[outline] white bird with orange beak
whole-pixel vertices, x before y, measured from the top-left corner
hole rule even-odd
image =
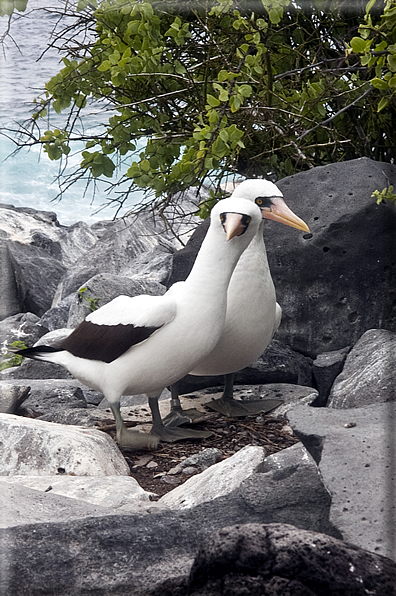
[[[235,200],[252,201],[258,206],[262,214],[262,221],[254,238],[242,255],[235,269],[228,287],[226,321],[220,338],[214,349],[208,354],[189,373],[198,376],[225,375],[225,388],[221,399],[211,401],[206,405],[228,416],[244,416],[266,410],[264,402],[235,400],[233,396],[233,381],[234,373],[253,363],[262,355],[279,326],[281,320],[282,310],[276,300],[275,290],[269,267],[263,236],[264,219],[272,220],[309,233],[308,225],[290,210],[284,201],[282,193],[276,185],[266,179],[250,179],[242,182],[234,191],[231,198]],[[171,412],[163,421],[170,426],[188,422],[197,415],[195,410],[183,411],[178,396],[177,383],[171,387]]]

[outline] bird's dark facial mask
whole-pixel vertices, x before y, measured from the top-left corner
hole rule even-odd
[[[240,236],[244,234],[248,228],[251,221],[251,217],[247,215],[243,214],[230,212],[220,213],[220,220],[224,230],[227,235],[227,241],[236,236]]]

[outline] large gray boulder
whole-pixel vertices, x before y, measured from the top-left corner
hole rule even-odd
[[[256,362],[236,373],[234,377],[234,383],[240,385],[277,384],[275,383],[288,384],[294,384],[308,386],[313,386],[312,365],[312,360],[294,351],[288,346],[274,338],[269,344],[264,352]],[[207,387],[212,387],[224,384],[224,376],[201,376],[187,375],[178,382],[180,393],[187,393]]]
[[[40,319],[33,313],[28,312],[26,313],[19,313],[6,318],[0,321],[0,342],[5,348],[15,341],[22,341],[26,346],[35,344],[42,336],[48,332],[48,328],[39,323]]]
[[[0,205],[0,253],[2,276],[0,283],[2,302],[0,316],[1,320],[16,313],[30,311],[39,316],[49,309],[56,294],[59,283],[69,267],[98,239],[85,223],[81,223],[66,227],[60,225],[54,213],[40,211],[30,208],[16,208],[11,205]]]
[[[321,534],[300,530],[285,524],[249,525],[228,527],[216,532],[204,541],[197,554],[187,582],[180,581],[156,590],[155,594],[169,596],[175,593],[178,584],[183,593],[193,596],[259,596],[263,595],[280,596],[363,596],[370,594],[377,596],[390,596],[396,593],[396,565],[387,559]]]
[[[68,474],[80,476],[129,475],[129,468],[115,442],[106,434],[98,430],[63,425],[7,414],[0,414],[0,433],[2,440],[0,447],[0,476],[30,475],[45,476],[60,474]]]
[[[89,279],[75,295],[70,308],[68,319],[67,326],[73,328],[77,327],[92,311],[91,305],[93,300],[96,309],[103,306],[115,298],[120,295],[126,295],[132,297],[143,294],[154,295],[163,295],[166,290],[165,286],[157,282],[143,279],[131,279],[127,277],[105,273],[101,273]]]
[[[236,524],[269,523],[280,520],[282,499],[287,498],[284,519],[303,529],[316,528],[331,535],[338,535],[328,520],[330,497],[322,482],[315,465],[301,445],[275,460],[273,456],[264,460],[262,471],[253,473],[232,492],[188,509],[175,510],[153,503],[151,507],[147,506],[144,515],[108,515],[109,511],[103,511],[102,517],[96,509],[91,518],[89,507],[84,519],[56,522],[51,504],[59,495],[40,492],[42,509],[48,508],[51,522],[0,529],[0,543],[4,546],[1,559],[2,571],[0,589],[8,596],[15,596],[33,589],[37,592],[50,593],[54,596],[81,596],[85,591],[96,595],[135,596],[147,596],[156,585],[182,576],[187,577],[201,541],[223,527]],[[77,501],[76,509],[81,519],[83,511]],[[7,491],[8,502],[12,501],[14,493]],[[64,519],[64,505],[60,512],[60,520]],[[11,486],[17,490],[22,488],[19,484]],[[12,557],[7,556],[12,544]],[[67,507],[69,517],[74,512]],[[109,505],[114,505],[115,495]],[[282,475],[283,463],[286,470]]]
[[[317,408],[298,406],[288,411],[286,415],[294,432],[298,436],[317,463],[324,482],[332,496],[330,512],[330,521],[339,531],[346,541],[376,553],[384,555],[396,560],[396,512],[394,496],[394,489],[396,482],[396,472],[394,464],[396,457],[395,443],[396,413],[396,402],[392,402],[359,408],[343,409]]]
[[[355,345],[347,357],[342,373],[337,376],[331,390],[327,407],[336,408],[356,408],[372,404],[392,401],[396,401],[396,333],[382,329],[374,329],[366,332]]]
[[[57,288],[59,283],[66,272],[66,267],[60,262],[60,246],[55,242],[51,241],[45,246],[21,243],[14,241],[8,243],[8,249],[10,262],[14,272],[17,291],[21,311],[28,312],[32,312],[39,316],[43,315],[51,306]],[[53,250],[53,245],[57,246],[57,250]],[[43,276],[43,272],[45,272],[45,282]]]
[[[146,217],[135,217],[131,216],[114,222],[107,222],[105,229],[93,247],[88,249],[84,254],[84,259],[74,264],[63,278],[60,291],[61,299],[74,292],[75,292],[89,280],[96,275],[104,273],[129,277],[138,273],[134,265],[134,261],[137,257],[153,250],[160,245],[170,254],[175,250],[172,243],[161,235],[162,229],[157,229],[151,220]]]
[[[381,190],[389,184],[396,186],[396,165],[374,162],[366,157],[312,169],[283,179],[277,182],[289,207],[307,222],[311,231],[310,235],[273,222],[265,222],[264,235],[271,272],[277,292],[277,298],[283,310],[282,322],[276,337],[298,352],[314,357],[319,353],[337,350],[354,344],[367,329],[382,327],[396,331],[394,303],[396,296],[396,267],[394,257],[394,240],[396,232],[396,209],[391,203],[377,205],[372,193],[377,189]],[[174,256],[170,284],[185,278],[190,270],[207,228],[206,221],[196,231],[185,248]]]

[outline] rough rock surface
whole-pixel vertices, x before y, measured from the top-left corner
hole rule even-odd
[[[32,532],[42,524],[57,524],[90,517],[102,517],[117,514],[117,509],[95,505],[84,500],[80,500],[55,494],[50,490],[41,491],[18,484],[9,483],[10,477],[0,477],[0,501],[1,505],[0,516],[0,529],[13,528],[20,526],[30,527]],[[9,566],[11,562],[9,558],[12,551],[12,542],[0,542],[0,593],[5,596],[9,594],[8,589],[6,571],[9,572]],[[25,594],[34,594],[33,587],[40,586],[40,581],[35,584],[26,585]],[[17,577],[15,577],[15,594],[20,595]],[[46,586],[42,585],[42,593],[45,594]]]
[[[6,528],[0,531],[0,544],[4,545],[1,562],[3,573],[0,586],[8,596],[14,596],[28,592],[32,585],[38,593],[47,591],[53,595],[81,596],[86,590],[96,595],[147,596],[155,585],[169,579],[187,575],[202,539],[225,526],[250,523],[269,523],[280,520],[279,502],[290,492],[294,477],[298,480],[296,494],[289,496],[287,522],[306,530],[314,525],[322,532],[338,535],[328,522],[329,496],[321,481],[316,468],[301,446],[284,456],[287,463],[285,476],[279,472],[280,460],[270,462],[266,471],[253,474],[264,490],[267,477],[270,483],[264,496],[255,486],[252,476],[247,479],[251,484],[241,486],[227,495],[188,509],[174,511],[154,503],[147,507],[144,515],[108,515],[109,511],[100,516],[96,506],[95,518],[90,518],[89,509],[84,520],[54,523],[53,514],[50,523],[36,523],[32,533],[32,526]],[[42,505],[51,511],[52,498],[68,499],[49,493],[40,493]],[[61,504],[60,520],[72,513],[64,500]],[[12,557],[7,556],[10,551],[7,545],[12,545]],[[78,500],[76,512],[82,515]],[[12,489],[21,491],[22,487],[13,485]],[[7,491],[8,502],[14,493]],[[25,562],[22,568],[17,561]],[[24,491],[33,490],[23,487]]]
[[[2,439],[0,446],[0,475],[52,475],[61,474],[88,475],[129,475],[129,468],[117,446],[108,435],[97,430],[70,426],[63,426],[49,422],[24,418],[10,414],[0,414],[0,435]]]
[[[156,229],[147,218],[137,218],[132,217],[109,223],[106,228],[93,247],[84,253],[84,259],[74,265],[62,279],[61,297],[63,298],[76,291],[95,275],[102,273],[106,273],[130,277],[130,273],[136,275],[137,272],[133,265],[135,258],[153,249],[160,244],[171,253],[174,249],[172,243],[165,238],[161,237],[161,229]]]
[[[382,402],[396,401],[396,333],[382,329],[372,329],[365,332],[348,355],[342,372],[336,379],[330,393],[328,407],[333,408],[355,408]]]
[[[223,461],[213,465],[200,474],[192,477],[183,484],[161,498],[159,502],[161,505],[165,505],[171,508],[185,509],[194,507],[199,504],[227,495],[233,491],[247,478],[257,471],[263,464],[265,453],[264,448],[250,446],[242,449],[233,456]]]
[[[29,396],[24,400],[23,407],[24,411],[28,411],[30,417],[37,418],[50,412],[62,411],[66,408],[83,409],[87,409],[87,404],[82,389],[73,383],[68,386],[61,387],[53,384],[44,388],[41,384],[31,388]],[[20,415],[22,412],[18,412]]]
[[[254,363],[235,374],[234,380],[235,384],[241,385],[248,384],[254,385],[263,384],[273,384],[277,383],[313,386],[312,367],[312,360],[292,350],[291,348],[274,338],[270,343],[261,357]],[[180,393],[186,393],[207,387],[211,387],[224,384],[224,376],[201,376],[187,375],[179,381],[179,389]]]
[[[396,565],[386,559],[323,535],[296,529],[292,526],[277,524],[262,525],[249,524],[224,528],[206,539],[199,549],[190,574],[185,593],[194,596],[240,596],[244,595],[259,596],[266,594],[273,596],[364,596],[368,594],[379,596],[395,595],[396,586]],[[165,588],[161,596],[167,596],[174,592]],[[160,595],[160,587],[156,593]]]
[[[313,363],[312,372],[319,394],[317,399],[314,404],[315,407],[322,407],[326,406],[331,389],[336,378],[342,371],[350,346],[341,350],[319,354]]]
[[[120,512],[136,512],[141,508],[146,507],[151,504],[150,499],[150,494],[142,489],[134,478],[126,476],[106,476],[102,477],[82,476],[59,475],[55,476],[7,476],[0,480],[9,484],[22,486],[55,495],[59,495],[73,499],[78,502],[82,501],[105,508],[114,509]]]
[[[120,295],[126,295],[132,297],[143,294],[156,295],[163,295],[166,290],[165,286],[155,281],[147,281],[143,279],[131,279],[126,277],[109,274],[98,274],[86,282],[82,288],[83,292],[77,292],[72,303],[69,313],[67,327],[76,328],[92,311],[91,304],[93,300],[96,308],[103,306],[115,298]]]
[[[324,482],[332,496],[330,520],[341,533],[344,540],[371,551],[396,559],[396,503],[394,497],[394,489],[396,482],[396,452],[394,439],[396,431],[396,402],[391,402],[362,408],[348,409],[313,408],[301,406],[291,409],[287,414],[290,425],[318,464]]]
[[[47,328],[50,332],[62,328],[66,328],[68,320],[70,308],[72,303],[75,299],[75,294],[70,294],[46,312],[39,320],[39,324]]]
[[[39,317],[29,312],[26,313],[21,313],[8,317],[0,322],[0,343],[6,348],[7,346],[15,341],[21,341],[25,343],[25,345],[33,345],[40,337],[48,332],[49,329],[39,323]]]
[[[0,383],[0,413],[5,413],[14,414],[22,404],[27,398],[30,392],[30,387],[26,385],[16,385],[8,383]]]

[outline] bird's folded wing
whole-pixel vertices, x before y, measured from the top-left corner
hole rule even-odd
[[[150,335],[163,326],[170,323],[176,317],[176,303],[170,295],[154,296],[143,295],[135,297],[120,296],[89,315],[61,344],[61,348],[79,357],[94,360],[98,360],[109,363],[116,359],[133,346],[138,344],[147,339]]]

